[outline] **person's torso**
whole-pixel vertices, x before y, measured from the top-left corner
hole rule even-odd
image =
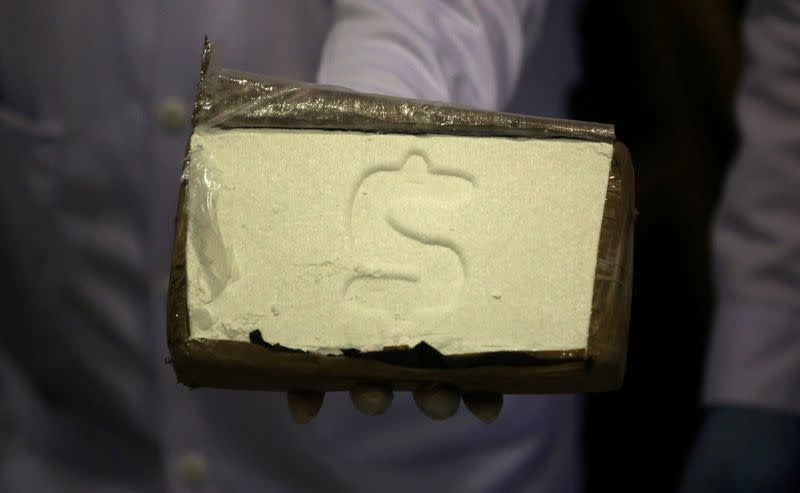
[[[0,177],[0,223],[19,298],[12,320],[19,329],[0,338],[0,478],[20,491],[178,491],[195,483],[195,491],[299,490],[364,491],[420,490],[509,491],[559,484],[568,492],[577,484],[578,399],[574,397],[509,397],[497,424],[484,426],[464,410],[446,423],[431,423],[416,410],[408,395],[399,396],[386,416],[370,419],[357,414],[346,395],[329,395],[316,422],[303,428],[291,425],[284,395],[185,389],[177,384],[168,365],[164,332],[165,288],[180,171],[189,131],[189,114],[197,79],[203,35],[218,42],[221,65],[299,80],[313,80],[332,12],[328,1],[187,1],[15,2],[0,21],[0,158],[5,176]]]

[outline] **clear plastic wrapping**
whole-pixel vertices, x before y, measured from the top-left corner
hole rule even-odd
[[[437,103],[364,94],[340,88],[282,80],[248,73],[210,68],[212,46],[206,41],[203,52],[201,75],[193,115],[195,129],[281,128],[363,131],[381,133],[440,134],[537,138],[564,138],[613,143],[614,148],[600,238],[588,346],[574,351],[539,351],[518,359],[488,355],[485,359],[466,354],[469,364],[451,364],[449,368],[457,368],[507,364],[536,366],[545,363],[552,370],[554,365],[565,364],[563,380],[531,381],[518,371],[519,380],[510,380],[506,392],[561,391],[610,388],[619,384],[624,370],[630,297],[633,222],[635,218],[632,169],[627,151],[615,138],[612,125],[542,118],[478,110]],[[187,152],[176,229],[168,320],[168,339],[179,377],[189,385],[234,386],[252,388],[279,388],[289,383],[275,383],[268,378],[244,384],[240,372],[271,372],[275,368],[263,362],[264,355],[236,345],[235,341],[207,341],[204,345],[190,339],[186,299],[185,252],[188,222],[184,206],[192,204],[192,228],[208,228],[205,244],[193,247],[214,257],[210,278],[219,280],[209,290],[221,290],[236,274],[236,268],[215,228],[214,201],[220,186],[215,174],[220,171],[202,165]],[[345,388],[351,376],[365,370],[356,358],[284,353],[280,357],[309,362],[316,383],[310,386],[326,389]],[[497,387],[479,379],[471,384],[475,388]],[[239,374],[238,383],[227,383],[225,373]],[[197,368],[217,367],[213,376]],[[187,188],[200,195],[187,200]]]
[[[212,48],[207,44],[204,51],[204,74],[200,80],[194,114],[194,125],[225,128],[259,127],[340,130],[353,130],[390,133],[474,135],[539,138],[569,138],[609,142],[614,140],[614,127],[610,125],[527,116],[479,110],[440,103],[405,99],[361,93],[342,88],[284,80],[266,76],[225,69],[207,69]]]

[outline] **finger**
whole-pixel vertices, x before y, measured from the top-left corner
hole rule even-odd
[[[419,388],[413,392],[414,399],[417,406],[426,416],[434,420],[443,420],[453,416],[457,411],[460,401],[460,395],[457,389],[452,387],[440,384],[430,384]]]
[[[297,424],[307,424],[316,416],[321,409],[324,397],[324,392],[311,391],[291,390],[287,392],[289,410],[293,421]]]
[[[490,392],[476,392],[474,393],[464,393],[462,397],[465,405],[479,420],[487,424],[493,423],[500,413],[503,403],[503,394]]]
[[[391,387],[385,385],[375,384],[357,384],[350,392],[351,400],[356,408],[362,413],[369,416],[374,416],[384,414],[390,406],[393,400],[393,393]]]

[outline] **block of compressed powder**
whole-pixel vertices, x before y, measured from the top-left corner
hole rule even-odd
[[[474,132],[377,132],[360,123],[345,128],[278,128],[246,124],[206,125],[200,123],[191,136],[181,188],[171,279],[168,336],[173,364],[180,380],[191,386],[284,390],[288,389],[345,390],[360,382],[380,382],[402,390],[426,383],[444,383],[469,391],[520,392],[563,392],[612,389],[620,385],[624,371],[629,307],[634,207],[631,163],[623,145],[611,138],[597,139],[532,132],[530,136]]]

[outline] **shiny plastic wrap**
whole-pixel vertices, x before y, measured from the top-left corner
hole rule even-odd
[[[187,225],[206,229],[205,243],[194,249],[225,260],[226,249],[216,228],[214,205],[220,184],[215,178],[218,171],[187,155],[182,180],[173,254],[168,309],[168,340],[177,378],[190,386],[283,390],[289,388],[310,388],[322,390],[345,390],[363,380],[391,382],[398,389],[411,389],[420,382],[445,382],[467,390],[490,390],[510,393],[545,392],[565,392],[612,389],[620,386],[625,366],[630,295],[634,213],[632,165],[625,146],[615,140],[613,126],[483,111],[443,104],[358,93],[346,89],[294,82],[234,71],[210,69],[212,46],[206,41],[203,52],[201,73],[193,115],[195,129],[270,128],[345,130],[379,133],[438,134],[573,139],[613,143],[613,150],[597,260],[588,346],[572,350],[473,354],[433,358],[434,364],[421,363],[419,348],[333,356],[293,351],[263,342],[259,333],[250,342],[190,339],[187,303],[186,260]],[[233,259],[210,263],[208,277],[219,281],[210,288],[219,291],[237,275]],[[202,195],[187,201],[187,190]],[[191,214],[186,213],[187,203],[193,204]]]
[[[278,128],[341,130],[356,130],[387,133],[440,134],[546,138],[569,138],[609,142],[615,140],[613,125],[526,116],[507,113],[485,111],[439,103],[360,93],[342,88],[278,79],[271,77],[225,69],[206,71],[200,82],[194,113],[195,125],[225,128],[265,127]],[[211,46],[206,44],[203,60],[210,60]]]

